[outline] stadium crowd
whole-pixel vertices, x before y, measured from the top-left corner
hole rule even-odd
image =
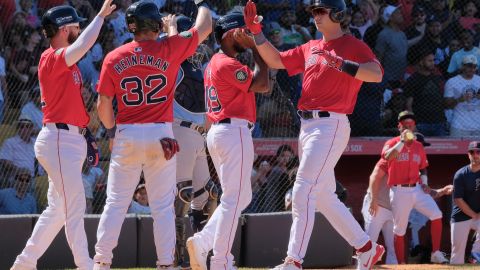
[[[365,41],[375,52],[384,69],[384,80],[380,83],[363,83],[355,110],[351,116],[352,136],[398,136],[397,115],[405,110],[415,113],[417,130],[426,136],[453,136],[457,137],[480,136],[480,79],[478,66],[480,62],[480,1],[468,0],[353,0],[347,3],[348,9],[341,26],[345,32]],[[92,20],[103,1],[89,0],[2,0],[0,4],[0,121],[4,127],[10,127],[12,136],[4,139],[0,148],[0,214],[37,214],[45,206],[36,181],[46,174],[35,159],[34,146],[35,137],[43,125],[37,70],[40,54],[49,45],[41,32],[40,23],[43,12],[56,5],[67,4],[75,7],[81,16]],[[285,70],[271,70],[270,75],[272,93],[257,95],[258,120],[252,133],[255,138],[276,137],[297,137],[299,128],[299,119],[296,112],[296,105],[300,97],[302,79],[301,74],[290,78]],[[252,176],[253,200],[245,212],[254,213],[284,211],[289,209],[289,197],[298,165],[298,159],[289,145],[282,145],[272,160],[256,159]],[[83,99],[91,118],[89,127],[99,140],[105,140],[105,132],[97,117],[95,88],[104,56],[113,49],[131,40],[132,34],[127,31],[124,12],[133,0],[118,0],[116,9],[102,29],[99,40],[78,64],[83,78]],[[279,51],[290,49],[322,35],[317,31],[306,10],[311,0],[266,0],[258,2],[259,13],[264,16],[264,34]],[[106,173],[101,167],[91,167],[84,165],[83,177],[88,213],[101,213],[105,197]],[[160,11],[166,14],[183,14],[190,16],[196,8],[192,1],[178,0],[154,0]],[[149,213],[147,195],[144,187],[141,183],[136,189],[129,213]],[[233,11],[241,11],[243,3],[231,0],[212,1],[214,18]],[[218,47],[213,37],[209,37],[199,58],[205,66]],[[253,64],[252,55],[248,51],[239,57],[244,63]],[[339,184],[336,189],[339,195],[346,196],[343,187]]]

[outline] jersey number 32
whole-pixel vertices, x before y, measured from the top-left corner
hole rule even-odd
[[[146,77],[143,81],[140,77],[136,76],[128,77],[121,79],[120,85],[122,90],[126,91],[126,93],[122,95],[122,99],[123,103],[127,106],[140,106],[145,100],[147,105],[161,103],[167,101],[167,96],[159,93],[167,84],[167,78],[162,74],[154,74]],[[145,88],[150,89],[150,91],[146,91]]]

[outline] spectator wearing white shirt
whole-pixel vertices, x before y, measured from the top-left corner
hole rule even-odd
[[[453,113],[450,125],[450,135],[458,137],[471,136],[480,136],[480,76],[476,75],[478,64],[477,57],[474,55],[466,55],[463,59],[460,74],[448,80],[445,86],[445,90],[444,97],[447,108],[452,109]]]
[[[38,134],[42,127],[43,116],[43,112],[41,110],[41,100],[40,89],[37,85],[29,94],[29,99],[22,107],[21,111],[20,118],[29,119],[31,119],[34,125],[34,134]]]
[[[93,203],[94,197],[93,193],[95,186],[97,182],[101,181],[102,177],[104,173],[102,169],[98,167],[94,167],[90,166],[85,162],[84,167],[84,169],[82,173],[82,178],[85,192],[86,200],[86,214],[92,214],[93,212]]]
[[[151,214],[151,212],[150,208],[148,204],[148,196],[146,191],[145,184],[141,184],[137,186],[137,187],[134,194],[134,197],[128,210],[128,213],[143,214]]]
[[[11,179],[12,173],[18,170],[18,168],[25,168],[29,170],[32,177],[39,175],[43,175],[44,171],[36,161],[34,150],[34,144],[36,139],[33,135],[34,125],[31,119],[22,115],[17,122],[17,133],[16,135],[5,140],[0,149],[0,166],[2,172],[8,175],[4,175],[4,179]],[[33,179],[31,188],[35,189],[34,177]]]

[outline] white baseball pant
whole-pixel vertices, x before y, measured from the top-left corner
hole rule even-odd
[[[207,160],[204,137],[197,131],[190,128],[180,126],[177,124],[173,124],[173,131],[175,138],[178,142],[181,150],[177,155],[177,183],[192,180],[193,191],[195,192],[203,188],[209,180],[210,176]],[[205,192],[192,200],[191,208],[195,210],[202,210],[208,200],[209,192]]]
[[[84,228],[84,217],[86,202],[81,172],[87,151],[85,139],[76,126],[68,125],[69,130],[57,129],[55,124],[46,124],[39,133],[35,145],[35,153],[39,162],[47,172],[49,177],[48,200],[48,206],[39,217],[31,236],[22,252],[16,259],[13,269],[35,269],[37,261],[43,254],[52,242],[62,227],[65,226],[65,232],[68,244],[72,251],[76,266],[80,269],[92,269],[93,263],[89,255],[87,240]]]
[[[250,131],[247,126],[248,121],[240,119],[231,119],[232,124],[215,124],[211,126],[207,136],[207,145],[217,172],[223,192],[218,206],[202,231],[195,234],[198,238],[204,248],[207,250],[213,249],[213,256],[211,260],[210,270],[225,269],[232,269],[233,257],[231,250],[237,227],[238,221],[241,211],[247,207],[251,200],[252,195],[250,178],[252,170],[254,154],[253,142]]]
[[[97,242],[95,248],[96,254],[94,258],[94,262],[111,263],[113,255],[112,251],[117,245],[122,224],[143,170],[148,199],[154,221],[153,226],[154,239],[158,261],[157,265],[172,265],[174,260],[175,236],[175,225],[174,202],[176,190],[176,156],[167,161],[164,157],[163,149],[159,140],[165,137],[173,138],[173,133],[171,123],[151,123],[147,124],[118,124],[111,156],[107,187],[107,198],[105,207],[100,219],[97,234]]]
[[[465,251],[467,243],[470,230],[475,230],[477,234],[476,237],[477,240],[472,248],[472,251],[477,252],[479,251],[478,238],[478,234],[480,231],[480,220],[476,219],[469,219],[469,220],[458,222],[451,222],[451,240],[452,250],[451,255],[450,264],[465,264]]]
[[[300,163],[293,189],[292,210],[293,222],[290,234],[287,256],[302,262],[312,233],[316,207],[349,244],[356,248],[360,248],[368,242],[369,238],[344,204],[338,198],[335,192],[334,168],[348,143],[350,132],[350,125],[347,116],[343,114],[330,113],[330,117],[302,121],[299,139],[299,151]]]
[[[405,235],[408,224],[409,215],[411,210],[414,208],[419,212],[427,217],[431,220],[442,218],[442,213],[433,198],[428,194],[423,191],[420,185],[416,185],[415,187],[402,187],[392,186],[390,193],[393,217],[394,217],[394,228],[393,230],[395,235],[401,236]]]
[[[393,216],[392,211],[383,207],[378,206],[375,216],[373,216],[369,213],[369,209],[371,201],[371,196],[367,193],[364,198],[362,209],[362,214],[364,219],[364,223],[365,231],[372,241],[377,242],[380,232],[382,232],[385,245],[387,251],[386,260],[386,264],[398,264],[395,252],[394,242],[393,225]]]

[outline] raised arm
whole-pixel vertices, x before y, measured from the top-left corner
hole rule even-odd
[[[74,43],[67,47],[65,54],[65,60],[67,65],[71,66],[77,63],[90,49],[94,44],[97,39],[105,18],[107,16],[116,8],[116,5],[112,4],[112,0],[105,0],[105,1],[100,11],[96,17],[92,21],[77,39]]]
[[[210,10],[205,0],[194,0],[195,3],[198,7],[198,11],[194,27],[198,32],[199,38],[199,44],[203,42],[208,36],[212,31],[212,18]]]
[[[260,55],[268,66],[271,68],[280,69],[286,69],[281,60],[279,51],[266,39],[262,32],[260,23],[263,17],[257,15],[255,3],[249,0],[246,5],[244,11],[244,17],[245,23],[250,31],[254,36],[256,46]]]

